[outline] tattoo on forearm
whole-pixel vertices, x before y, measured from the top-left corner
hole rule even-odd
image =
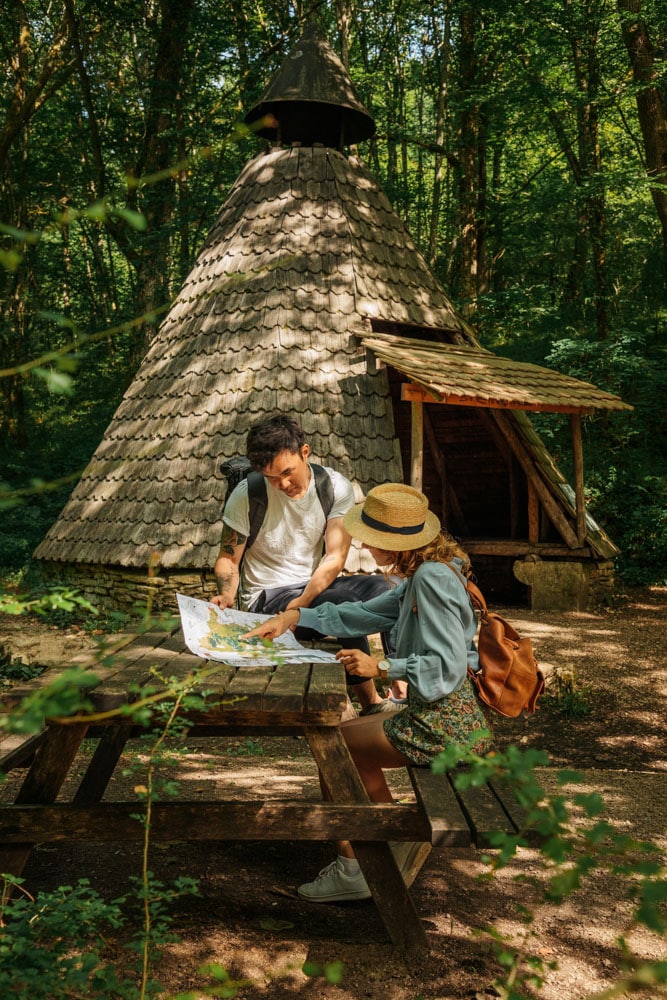
[[[218,592],[223,595],[227,590],[231,589],[234,583],[234,580],[232,576],[228,576],[216,575],[216,580],[218,587]]]
[[[220,547],[220,554],[225,555],[232,556],[235,550],[238,546],[243,544],[247,541],[247,537],[225,524],[223,524]]]

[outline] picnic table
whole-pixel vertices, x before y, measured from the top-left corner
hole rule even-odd
[[[488,785],[462,792],[455,789],[451,775],[436,775],[427,768],[408,767],[415,795],[415,802],[371,803],[339,729],[347,698],[344,668],[338,663],[292,663],[234,666],[194,656],[187,648],[179,626],[171,632],[158,631],[137,635],[111,662],[91,665],[98,683],[85,693],[91,705],[88,713],[46,721],[41,734],[0,738],[0,771],[28,767],[13,803],[0,804],[0,871],[20,876],[35,844],[65,842],[128,842],[144,840],[145,832],[139,801],[103,801],[103,796],[128,740],[146,733],[126,711],[146,694],[171,699],[175,716],[193,738],[304,736],[331,801],[313,802],[297,797],[276,799],[258,789],[258,798],[207,802],[176,797],[151,803],[151,839],[162,842],[211,841],[351,841],[382,921],[397,952],[414,956],[428,949],[424,927],[389,847],[389,841],[428,841],[442,847],[487,847],[493,830],[517,831],[523,819],[506,790]],[[74,775],[73,764],[84,738],[96,740],[96,747],[74,792],[65,799],[62,785]],[[35,689],[46,686],[59,672],[52,670],[4,695],[2,711],[10,710]],[[200,696],[196,705],[174,701],[173,684],[181,682]]]

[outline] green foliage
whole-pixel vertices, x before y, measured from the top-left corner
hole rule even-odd
[[[547,793],[535,770],[550,763],[544,751],[509,746],[504,752],[480,756],[453,744],[431,765],[435,774],[454,770],[454,784],[458,790],[483,786],[489,780],[509,784],[526,819],[515,834],[497,833],[491,837],[492,854],[485,856],[491,874],[510,863],[520,847],[532,845],[534,833],[539,836],[543,871],[526,878],[533,891],[532,905],[521,904],[526,933],[522,941],[508,940],[491,927],[485,929],[505,975],[494,984],[501,998],[522,997],[517,987],[539,989],[550,966],[532,947],[534,908],[544,902],[559,904],[584,887],[589,876],[601,870],[609,873],[618,884],[625,884],[633,910],[629,926],[640,924],[659,934],[667,930],[664,908],[667,897],[667,882],[658,849],[652,843],[638,841],[615,829],[605,818],[605,802],[597,792],[566,793],[565,789],[584,780],[575,770],[556,771],[557,784],[564,792]],[[146,864],[152,829],[152,803],[178,793],[177,784],[160,776],[159,770],[174,754],[164,746],[165,737],[178,732],[177,717],[182,710],[202,711],[202,696],[191,691],[204,680],[200,671],[185,679],[161,678],[159,687],[143,686],[137,689],[137,700],[125,710],[136,724],[153,728],[146,734],[141,777],[136,777],[137,815],[145,830],[144,869],[132,897],[143,918],[143,929],[128,947],[140,955],[141,997],[159,988],[149,974],[155,950],[174,939],[168,927],[167,904],[178,894],[197,891],[193,883],[183,879],[170,891],[155,881]],[[58,951],[45,991],[57,983],[104,983],[100,995],[133,998],[140,996],[122,981],[117,968],[102,963],[98,921],[121,921],[118,908],[124,900],[105,906],[85,886],[77,893],[64,886],[54,895],[55,905],[67,894],[70,907],[61,906],[56,919],[68,922],[67,949],[61,962]],[[95,684],[94,674],[86,671],[65,671],[57,680],[23,701],[19,711],[0,719],[0,727],[12,732],[33,732],[45,718],[92,712],[85,690]],[[42,967],[53,936],[49,904],[40,908],[38,930],[45,928],[44,937],[28,938],[21,946],[21,972],[31,988]],[[665,963],[639,963],[626,947],[623,960],[630,971],[623,977],[622,985],[665,983]],[[233,998],[247,982],[233,980],[222,967],[212,966],[200,971],[214,979],[203,995]],[[339,962],[320,966],[305,964],[304,974],[340,984],[345,970]],[[8,916],[29,928],[34,922],[35,912],[25,900]],[[9,968],[14,966],[14,952],[6,947],[0,954],[0,977],[3,954]],[[472,734],[472,746],[481,734]]]
[[[484,342],[522,360],[544,363],[617,393],[636,407],[632,413],[593,417],[584,424],[588,498],[592,513],[623,550],[618,566],[629,584],[667,580],[667,543],[663,439],[664,415],[665,252],[646,176],[636,97],[615,6],[570,4],[563,7],[485,2],[476,5],[473,38],[465,35],[465,7],[409,3],[357,7],[349,70],[379,128],[367,152],[380,181],[459,306],[470,307]],[[23,23],[11,5],[0,12],[0,39],[10,61],[22,43],[15,73],[0,78],[0,107],[21,113],[0,163],[0,345],[9,419],[0,442],[0,563],[9,572],[0,609],[16,615],[27,610],[91,625],[94,610],[73,591],[43,591],[21,570],[55,518],[109,423],[141,354],[143,329],[161,314],[193,263],[224,193],[258,145],[236,124],[240,109],[250,107],[303,29],[295,6],[190,5],[79,4],[74,15],[85,58],[78,61],[68,18],[61,29],[60,8],[27,1]],[[475,760],[459,781],[479,784],[502,771],[515,785],[534,829],[544,835],[543,856],[553,869],[546,895],[558,901],[577,888],[596,864],[611,863],[634,885],[637,920],[659,931],[664,890],[648,851],[622,839],[601,821],[572,836],[565,796],[546,797],[533,772],[546,759],[510,748],[503,757]],[[69,950],[61,961],[61,938],[47,944],[25,937],[22,966],[36,941],[31,999],[71,989],[131,997],[105,967],[97,933],[85,921],[86,900],[98,922],[120,919],[83,888],[71,891]],[[86,711],[93,674],[70,671],[0,724],[12,731],[33,732],[49,717]],[[544,969],[539,958],[496,938],[499,960],[508,971],[501,996],[515,998],[518,969],[527,988],[538,988]],[[569,473],[569,429],[556,417],[536,420],[563,470]],[[628,954],[627,989],[666,981],[665,964],[637,965]],[[183,54],[160,66],[161,43],[168,13],[178,16]],[[653,0],[641,7],[656,53],[664,50],[665,28],[660,6]],[[600,286],[593,263],[592,206],[603,216],[604,281]],[[133,712],[140,725],[155,721],[160,694],[145,687]],[[210,966],[210,996],[233,996],[238,987],[219,966]],[[460,252],[471,233],[487,241],[475,262],[476,288]],[[38,913],[12,915],[13,926],[46,927],[56,896]],[[191,698],[187,687],[173,690],[160,709],[165,732],[173,726],[172,707]],[[143,873],[145,933],[162,895]],[[497,864],[507,863],[523,840],[525,831],[498,843]],[[592,820],[601,807],[595,798],[579,797],[577,806]],[[333,6],[318,11],[331,38],[338,28]],[[610,332],[600,340],[595,317],[603,310],[609,316]],[[303,971],[337,982],[334,966]],[[580,129],[583,121],[600,124],[592,144]],[[654,66],[655,85],[664,88],[665,60]],[[584,52],[593,71],[582,75],[574,60]],[[473,209],[476,224],[463,233],[464,208]],[[580,160],[584,149],[600,150],[600,163]],[[465,188],[464,162],[473,163],[472,189]],[[17,109],[13,98],[23,89],[32,103]],[[454,751],[437,766],[454,766],[460,758]],[[149,782],[142,805],[149,806],[155,789]],[[444,186],[436,200],[437,174]]]
[[[33,900],[21,895],[5,904],[3,916],[4,927],[0,939],[0,985],[3,995],[16,997],[20,1000],[50,1000],[55,996],[81,995],[90,991],[110,997],[131,997],[112,964],[103,959],[105,928],[119,929],[124,923],[121,908],[123,898],[106,904],[86,881],[81,881],[76,887],[63,886],[51,893],[40,894]]]
[[[0,593],[0,613],[15,615],[21,615],[26,613],[43,614],[50,612],[72,613],[75,609],[82,609],[93,615],[98,613],[91,603],[75,590],[60,586],[47,587],[44,593],[30,597],[25,595],[4,593]]]
[[[265,753],[264,743],[259,739],[247,738],[246,740],[230,747],[225,751],[228,755],[234,757],[257,756],[263,756]]]
[[[542,699],[542,704],[546,706],[550,704],[560,711],[566,717],[580,718],[590,714],[591,708],[589,699],[590,687],[581,683],[574,668],[564,670],[557,670],[549,675],[547,689]]]
[[[340,961],[335,961],[322,966],[312,962],[306,962],[302,967],[303,973],[311,978],[324,978],[327,983],[334,985],[341,985],[344,980],[344,963]]]
[[[133,937],[114,954],[108,946],[108,933],[118,934],[132,924],[133,910],[147,895],[152,913],[150,949],[153,961],[163,946],[173,940],[167,906],[182,894],[196,892],[196,885],[190,880],[180,879],[170,889],[150,876],[146,885],[140,882],[133,897],[120,897],[108,902],[83,878],[74,886],[62,886],[52,892],[39,893],[34,899],[23,893],[5,901],[2,911],[2,929],[0,933],[0,994],[23,1000],[51,1000],[55,997],[76,997],[87,995],[115,1000],[138,1000],[142,996],[157,996],[163,989],[155,979],[149,979],[142,990],[137,984],[142,965],[137,956],[142,954],[143,935]],[[4,880],[5,895],[9,885],[20,886],[21,880]]]
[[[26,681],[38,676],[42,673],[44,668],[38,665],[25,664],[21,658],[10,660],[4,657],[0,657],[0,687],[4,682],[22,681]]]
[[[665,308],[664,251],[645,168],[634,84],[615,6],[570,4],[566,10],[492,2],[477,3],[474,26],[466,25],[467,7],[380,2],[354,11],[348,69],[379,129],[365,151],[386,191],[459,306],[469,306],[483,342],[520,357],[584,376],[636,403],[633,416],[590,420],[587,454],[591,510],[622,550],[619,568],[630,584],[665,580],[663,471],[656,471],[660,390],[656,352]],[[0,170],[0,299],[5,305],[0,334],[5,380],[20,374],[20,391],[12,399],[17,422],[0,441],[0,564],[9,569],[24,567],[63,505],[103,434],[141,355],[145,327],[160,316],[189,270],[225,192],[259,144],[237,120],[253,104],[304,28],[297,10],[284,3],[256,11],[232,5],[162,5],[156,12],[126,4],[89,5],[76,11],[77,36],[86,56],[80,64],[67,18],[63,29],[55,10],[29,2],[20,65],[27,93],[41,85],[38,128],[27,107]],[[606,278],[598,288],[593,265],[592,208],[600,211]],[[652,1],[641,9],[655,52],[664,49],[665,21]],[[18,20],[8,11],[0,14],[0,38],[9,54],[19,47]],[[483,242],[474,282],[462,262],[462,246],[473,232]],[[166,65],[158,65],[172,16],[184,48]],[[317,10],[323,27],[336,46],[340,26],[332,7]],[[601,309],[609,314],[610,334],[599,343],[595,317]],[[0,80],[4,108],[13,107],[12,77]],[[62,41],[62,60],[42,61],[56,37]],[[664,87],[665,63],[657,60],[651,78]],[[462,233],[465,207],[473,209],[476,223]],[[462,163],[475,167],[468,192]],[[582,134],[583,122],[596,122],[596,134]],[[583,156],[599,147],[599,163]],[[581,73],[583,52],[592,72]]]
[[[605,804],[599,793],[548,794],[534,769],[548,764],[548,755],[532,748],[524,752],[512,745],[504,751],[481,757],[465,747],[451,746],[432,763],[434,773],[454,772],[454,786],[460,790],[483,785],[490,780],[510,787],[525,815],[521,829],[513,835],[498,831],[491,839],[495,854],[486,856],[490,874],[510,864],[519,847],[533,845],[534,835],[539,837],[541,872],[524,879],[532,888],[532,904],[522,904],[521,915],[526,928],[523,940],[517,942],[502,935],[492,926],[485,929],[504,975],[493,984],[502,1000],[526,1000],[524,990],[540,989],[547,969],[558,967],[553,963],[545,963],[531,930],[535,908],[543,903],[562,904],[569,896],[585,887],[586,879],[597,871],[607,872],[618,885],[624,885],[628,899],[634,903],[628,929],[639,924],[661,935],[667,933],[667,881],[660,851],[652,842],[636,840],[619,831],[604,818]],[[667,962],[642,962],[629,951],[624,938],[620,940],[623,976],[607,995],[611,996],[652,985],[667,984]],[[559,787],[580,784],[586,779],[574,770],[562,770],[555,773]],[[472,746],[480,734],[472,734]]]
[[[202,997],[224,998],[224,999],[237,997],[240,991],[249,986],[254,985],[252,980],[246,979],[237,980],[232,978],[224,968],[216,963],[210,963],[199,968],[199,973],[203,976],[207,977],[212,981],[211,985],[200,988],[195,992],[179,993],[169,1000],[198,1000]]]
[[[70,628],[75,627],[85,633],[97,635],[118,633],[127,629],[132,625],[137,625],[139,620],[139,613],[135,618],[127,612],[94,607],[90,608],[83,604],[78,604],[72,609],[48,609],[42,611],[42,617],[47,624],[62,628]]]
[[[92,705],[84,693],[89,689],[95,687],[98,681],[94,673],[76,668],[71,668],[62,671],[57,677],[42,689],[36,691],[24,699],[19,710],[0,717],[0,733],[4,728],[7,732],[29,734],[37,732],[43,727],[46,718],[54,718],[70,716],[82,712],[92,712]]]
[[[664,583],[667,579],[667,463],[662,445],[662,428],[664,421],[664,401],[667,397],[667,368],[665,352],[661,342],[665,322],[664,317],[653,335],[627,331],[601,343],[569,339],[556,342],[546,360],[554,368],[617,393],[634,407],[634,412],[589,418],[585,425],[585,460],[587,472],[587,499],[591,512],[620,547],[619,571],[628,584]],[[564,429],[555,430],[555,421],[539,423],[551,437],[550,445],[562,455],[566,472],[569,452]]]
[[[635,468],[613,468],[590,476],[589,485],[592,509],[622,550],[622,555],[619,560],[619,572],[628,585],[667,584],[667,486],[664,475],[647,475],[642,469],[639,462],[635,463],[629,458],[627,463]]]

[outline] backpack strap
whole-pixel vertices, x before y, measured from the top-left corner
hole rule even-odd
[[[266,484],[263,474],[253,471],[247,474],[249,511],[249,534],[246,546],[246,552],[255,541],[264,521],[268,504],[268,498]],[[333,507],[334,501],[334,491],[331,479],[324,467],[314,464],[310,465],[314,477],[316,490],[326,521]]]
[[[263,474],[253,471],[247,474],[249,511],[249,534],[246,546],[246,551],[250,548],[256,539],[264,520],[268,504],[268,499],[266,483]]]
[[[314,475],[316,491],[325,517],[325,522],[327,521],[334,504],[334,493],[333,484],[330,477],[325,468],[319,465],[312,463],[310,467]]]

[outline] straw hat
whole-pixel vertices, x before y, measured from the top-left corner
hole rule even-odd
[[[405,551],[419,548],[433,540],[441,530],[439,519],[428,508],[428,500],[422,493],[407,485],[389,483],[370,489],[363,503],[351,508],[343,518],[343,524],[352,537],[376,548],[389,551]]]

